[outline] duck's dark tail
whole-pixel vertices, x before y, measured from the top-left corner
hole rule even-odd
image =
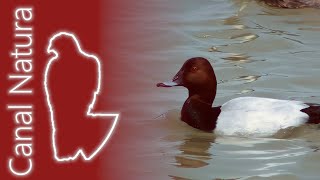
[[[292,8],[290,9],[310,7],[319,8],[320,6],[320,1],[318,0],[259,0],[262,1],[268,5],[270,6],[282,8]]]
[[[320,105],[314,104],[308,104],[310,107],[303,109],[301,111],[309,115],[309,119],[307,123],[312,124],[319,124],[320,122]]]

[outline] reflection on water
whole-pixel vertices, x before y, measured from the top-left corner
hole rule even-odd
[[[208,163],[204,161],[206,160],[210,160],[212,155],[209,151],[210,146],[211,148],[211,143],[214,143],[215,136],[209,136],[206,138],[189,135],[191,136],[185,138],[182,143],[179,147],[180,152],[181,150],[181,154],[180,154],[175,157],[176,161],[176,165],[177,167],[188,168],[198,168],[203,167],[208,165]]]
[[[231,36],[230,39],[241,39],[241,43],[244,43],[252,41],[258,38],[259,36],[255,34],[247,33],[243,33],[245,34],[240,34]]]
[[[252,75],[248,76],[241,76],[235,79],[238,80],[245,81],[245,83],[250,83],[258,80],[261,76],[257,76]]]
[[[226,60],[234,61],[242,63],[248,63],[250,60],[250,56],[249,56],[242,54],[233,54],[227,57],[222,58]]]

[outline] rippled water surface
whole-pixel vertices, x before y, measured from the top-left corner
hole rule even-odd
[[[268,7],[253,0],[204,0],[200,1],[190,0],[145,0],[138,3],[132,9],[124,9],[127,16],[118,21],[127,24],[137,24],[137,30],[132,34],[129,29],[122,28],[123,35],[137,37],[137,41],[127,43],[122,49],[129,49],[140,56],[138,63],[132,64],[136,77],[130,77],[126,74],[117,76],[137,83],[131,92],[137,95],[132,99],[125,99],[129,111],[144,112],[144,117],[130,122],[138,126],[144,127],[143,138],[136,140],[139,147],[145,149],[136,156],[149,160],[150,169],[136,174],[154,173],[154,179],[278,179],[320,179],[320,131],[317,125],[311,125],[283,130],[273,137],[263,138],[228,137],[217,137],[213,134],[201,132],[190,127],[179,121],[179,111],[187,95],[186,89],[180,88],[166,89],[156,88],[155,84],[160,81],[170,79],[178,70],[187,58],[198,56],[202,56],[209,59],[215,70],[218,81],[218,88],[217,95],[214,105],[218,106],[231,99],[243,96],[253,96],[283,99],[299,100],[311,103],[320,103],[320,10],[314,9],[287,10]],[[157,16],[147,17],[138,9],[151,9]],[[136,168],[132,171],[141,171]],[[124,59],[128,55],[124,53]],[[134,45],[139,44],[139,48]]]

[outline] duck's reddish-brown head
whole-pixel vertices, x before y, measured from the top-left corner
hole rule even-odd
[[[212,86],[212,85],[216,86],[216,79],[213,68],[212,67],[210,63],[207,59],[200,57],[195,57],[197,58],[192,58],[186,61],[178,72],[172,79],[172,81],[166,82],[162,82],[157,84],[158,87],[168,87],[179,86],[183,86],[189,89],[196,88],[200,89],[205,87]]]

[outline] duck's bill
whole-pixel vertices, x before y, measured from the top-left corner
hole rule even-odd
[[[179,86],[179,84],[175,82],[171,81],[167,82],[162,82],[157,84],[157,87],[170,87]]]
[[[175,75],[171,81],[158,83],[157,86],[158,87],[170,87],[179,86],[183,86],[183,79],[182,81],[183,73],[183,69],[182,67],[180,71],[179,69],[179,72]]]

